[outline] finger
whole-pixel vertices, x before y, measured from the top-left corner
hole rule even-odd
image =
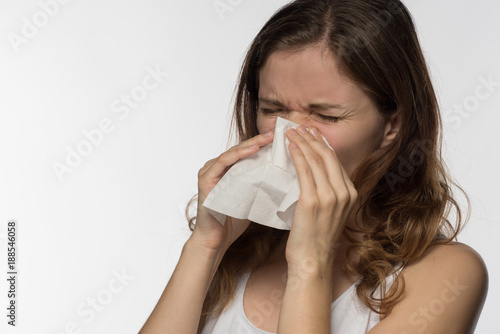
[[[300,131],[304,131],[306,129],[299,126],[299,132],[293,130],[289,132],[292,141],[296,144],[300,151],[300,155],[307,164],[311,171],[317,190],[320,202],[322,203],[327,202],[333,202],[335,195],[335,193],[332,187],[331,181],[327,172],[323,157],[316,152],[305,138],[301,137]]]
[[[303,134],[303,136],[310,144],[315,150],[324,160],[326,167],[327,172],[330,178],[331,179],[337,177],[342,173],[342,166],[338,158],[336,153],[333,149],[328,146],[321,134],[316,128],[311,128],[308,132]]]
[[[347,173],[337,157],[335,152],[325,141],[317,129],[311,128],[309,132],[305,132],[303,127],[298,127],[299,133],[307,145],[302,142],[304,151],[304,155],[314,172],[314,166],[319,158],[311,153],[306,153],[310,150],[312,150],[321,157],[319,167],[323,168],[328,176],[326,182],[322,173],[313,173],[318,187],[320,203],[325,206],[338,205],[349,210],[338,210],[337,213],[341,216],[345,214],[351,210],[357,198],[357,192]],[[296,141],[301,142],[302,138],[295,138]],[[326,185],[323,187],[320,185]]]
[[[234,164],[241,159],[249,156],[259,151],[260,147],[268,144],[272,142],[275,133],[271,131],[265,134],[261,134],[251,138],[239,144],[234,146],[220,155],[205,171],[207,177],[212,178],[219,178]]]
[[[297,204],[297,208],[302,208],[302,210],[297,210],[294,216],[294,222],[291,229],[298,234],[306,233],[309,228],[313,227],[316,229],[320,228],[324,231],[328,230],[332,226],[332,222],[342,220],[334,219],[341,216],[343,210],[333,210],[335,207],[335,194],[330,184],[325,171],[323,170],[324,180],[318,176],[319,171],[313,172],[313,168],[304,153],[298,145],[292,141],[289,146],[289,149],[293,159],[297,172],[300,190],[300,194]],[[302,222],[296,225],[297,220]]]
[[[358,195],[357,191],[351,179],[350,178],[341,163],[340,166],[343,176],[344,176],[344,180],[347,186],[348,190],[350,194],[351,202],[351,207],[354,206],[355,202],[357,201]]]
[[[297,173],[299,184],[300,192],[299,201],[302,205],[309,206],[314,205],[314,201],[318,201],[316,189],[316,183],[310,167],[306,160],[304,155],[300,148],[292,141],[289,145],[289,150],[293,160]]]
[[[335,152],[328,147],[320,135],[314,136],[303,127],[299,127],[298,130],[299,135],[293,135],[291,130],[289,136],[290,140],[295,142],[299,147],[313,170],[318,185],[326,185],[332,188],[335,196],[346,196],[347,190],[347,186],[342,173],[341,165],[336,156]],[[330,190],[323,187],[322,189],[327,197],[331,196]]]
[[[309,134],[319,140],[316,141],[312,141],[311,144],[312,147],[318,146],[319,152],[324,152],[328,156],[333,156],[333,160],[326,158],[325,160],[325,164],[328,165],[331,163],[339,169],[347,191],[340,195],[344,197],[343,200],[350,210],[354,205],[357,199],[358,195],[357,191],[353,183],[336,154],[336,153],[325,141],[318,130],[314,128],[310,128]],[[327,168],[327,172],[334,170],[330,167]],[[333,173],[330,173],[331,178]]]
[[[199,177],[205,173],[207,169],[211,167],[217,158],[213,158],[215,159],[208,160],[203,167],[199,170],[198,174],[198,178]]]
[[[304,131],[304,127],[298,127],[298,134],[292,135],[292,130],[290,133],[291,142],[297,145],[295,151],[300,151],[300,153],[294,152],[300,162],[302,154],[304,160],[308,163],[315,181],[318,205],[320,210],[316,213],[319,221],[329,222],[328,227],[342,229],[339,224],[343,224],[350,216],[352,209],[357,198],[357,193],[347,173],[338,159],[335,153],[325,142],[319,131]]]
[[[236,149],[240,147],[245,147],[254,145],[263,146],[273,141],[274,135],[274,130],[271,130],[267,132],[262,134],[260,134],[255,136],[242,142],[237,145],[236,145],[229,149]]]

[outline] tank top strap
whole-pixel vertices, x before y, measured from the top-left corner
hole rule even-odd
[[[237,318],[236,322],[238,325],[238,330],[234,330],[230,333],[241,333],[264,334],[275,334],[263,330],[255,326],[250,320],[245,313],[243,305],[243,301],[245,289],[250,276],[251,272],[246,272],[239,277],[238,282],[235,299],[234,313]]]
[[[396,264],[392,273],[387,276],[385,282],[385,290],[383,293],[384,296],[389,290],[396,279],[404,268],[406,264],[407,263],[400,262]],[[379,299],[380,297],[380,292],[382,287],[380,285],[378,290],[376,294]]]
[[[406,265],[406,263],[402,262],[398,262],[395,266],[395,267],[393,271],[392,275],[389,275],[394,278],[398,276],[405,267]]]
[[[235,299],[239,299],[242,303],[243,300],[244,292],[251,273],[252,272],[244,272],[246,273],[242,273],[237,280],[238,284],[237,282],[235,293]]]

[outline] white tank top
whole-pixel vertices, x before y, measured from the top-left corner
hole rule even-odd
[[[357,296],[355,288],[359,280],[351,286],[331,304],[331,333],[354,334],[365,334],[380,321],[379,314],[372,311],[366,306],[361,301]],[[201,334],[275,334],[257,328],[247,317],[244,312],[243,303],[243,296],[250,273],[244,273],[238,283],[235,296],[232,301],[218,318],[209,318]],[[395,278],[404,267],[398,264],[394,273],[386,278],[386,291],[390,288]],[[380,298],[380,286],[373,296]]]

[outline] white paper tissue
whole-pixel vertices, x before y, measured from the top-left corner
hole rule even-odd
[[[242,219],[246,219],[264,225],[279,229],[290,230],[297,201],[299,197],[300,191],[297,175],[293,161],[288,149],[289,141],[284,134],[288,129],[297,127],[300,125],[282,118],[278,117],[276,124],[273,142],[260,148],[258,152],[249,157],[242,159],[233,165],[219,181],[206,198],[203,205],[218,221],[224,224],[226,216]]]

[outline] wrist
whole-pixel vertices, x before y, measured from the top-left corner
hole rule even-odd
[[[312,257],[308,257],[299,261],[288,263],[288,277],[298,278],[302,280],[331,280],[332,276],[333,261],[319,261]]]
[[[218,266],[224,255],[226,250],[224,247],[216,247],[211,244],[206,242],[202,237],[198,237],[194,232],[189,238],[184,245],[182,252],[187,253],[205,260],[212,262]]]
[[[344,252],[338,248],[342,247],[339,243],[335,243],[326,247],[319,247],[319,249],[298,250],[292,250],[287,243],[286,255],[289,271],[292,274],[296,273],[298,274],[325,275],[331,271],[333,267],[333,265]]]

